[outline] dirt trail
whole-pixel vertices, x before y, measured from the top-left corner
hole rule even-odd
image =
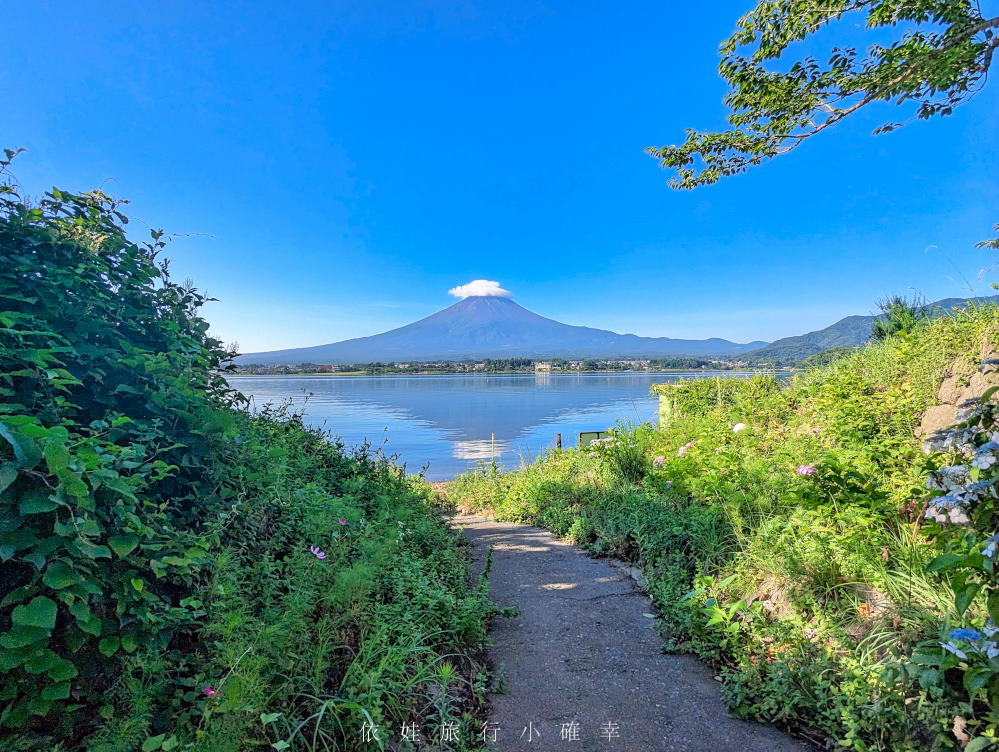
[[[653,609],[649,598],[636,589],[625,568],[595,558],[537,528],[498,522],[477,516],[456,515],[451,522],[473,543],[473,572],[481,573],[489,546],[494,546],[490,586],[491,597],[499,607],[517,606],[521,616],[494,621],[492,659],[506,690],[491,696],[490,728],[487,743],[493,749],[593,752],[802,752],[813,748],[766,726],[742,721],[729,717],[710,669],[691,656],[664,655],[654,620],[645,616]]]

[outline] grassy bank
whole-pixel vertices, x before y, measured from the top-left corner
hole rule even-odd
[[[278,407],[250,416],[222,376],[229,358],[197,312],[206,299],[195,289],[169,280],[159,231],[141,246],[126,238],[120,205],[99,192],[73,196],[56,190],[36,206],[0,187],[0,691],[0,749],[110,752],[377,749],[399,743],[406,723],[418,749],[438,741],[441,727],[449,729],[443,749],[474,749],[476,711],[486,680],[475,658],[484,643],[489,612],[484,583],[468,584],[466,557],[430,501],[430,491],[378,456],[345,448]]]
[[[995,342],[999,310],[992,306],[961,312],[835,360],[781,386],[772,377],[694,381],[666,388],[664,425],[619,431],[615,440],[584,449],[549,453],[531,466],[504,475],[486,471],[462,475],[448,486],[451,500],[505,519],[542,525],[595,551],[640,563],[674,648],[693,652],[719,666],[727,703],[741,716],[776,722],[816,741],[855,750],[963,749],[986,749],[997,731],[995,659],[968,657],[973,648],[950,642],[968,661],[940,646],[952,629],[985,622],[984,590],[968,575],[941,571],[955,539],[970,531],[925,521],[927,460],[912,433],[925,409],[934,404],[940,380],[952,365],[969,377],[978,367],[983,340]],[[966,560],[989,568],[986,554]]]

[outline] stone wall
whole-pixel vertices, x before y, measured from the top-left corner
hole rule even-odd
[[[973,371],[965,359],[956,361],[945,375],[938,390],[937,397],[939,404],[928,409],[915,433],[917,438],[924,440],[936,433],[952,426],[959,421],[959,412],[979,402],[987,390],[994,386],[999,386],[999,369],[996,364],[999,353],[989,339],[982,342],[980,367]]]

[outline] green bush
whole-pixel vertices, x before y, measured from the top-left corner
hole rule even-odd
[[[228,356],[196,311],[206,299],[194,289],[170,281],[159,230],[141,246],[127,239],[120,204],[98,191],[79,195],[54,190],[34,206],[6,185],[0,192],[0,589],[0,746],[7,749],[118,751],[378,748],[360,738],[362,723],[378,725],[383,736],[416,717],[461,725],[460,740],[445,748],[471,748],[475,722],[470,714],[483,693],[484,672],[472,657],[486,640],[486,584],[469,585],[465,556],[431,502],[428,488],[364,447],[351,451],[280,407],[250,415],[224,378]]]
[[[163,246],[162,233],[153,232],[151,242],[140,246],[127,240],[118,223],[124,221],[116,203],[99,191],[77,196],[55,190],[36,207],[27,206],[8,186],[0,191],[0,339],[0,432],[2,436],[0,557],[4,562],[0,662],[5,673],[0,724],[14,728],[56,717],[69,735],[109,687],[120,659],[139,650],[159,650],[200,617],[200,606],[188,598],[218,536],[213,476],[205,461],[210,436],[226,428],[233,396],[219,372],[226,355],[194,312],[205,300],[195,290],[172,283],[157,256]]]

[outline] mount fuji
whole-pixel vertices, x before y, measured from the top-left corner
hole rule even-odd
[[[762,347],[767,342],[734,343],[723,339],[689,340],[660,337],[644,337],[581,326],[568,325],[539,315],[521,306],[508,296],[481,295],[468,297],[424,319],[380,334],[316,346],[240,355],[236,362],[243,365],[350,364],[354,363],[453,360],[523,357],[537,358],[556,357],[575,359],[592,358],[647,358],[689,356],[733,356]]]

